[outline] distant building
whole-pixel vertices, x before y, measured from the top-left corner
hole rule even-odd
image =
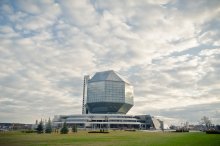
[[[28,128],[28,130],[32,129],[32,124],[28,124],[16,123],[0,123],[0,131],[4,131],[19,130],[27,130]]]

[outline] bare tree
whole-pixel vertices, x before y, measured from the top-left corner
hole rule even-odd
[[[201,118],[201,124],[205,124],[206,128],[210,128],[211,124],[212,124],[210,119],[208,117],[204,116]]]

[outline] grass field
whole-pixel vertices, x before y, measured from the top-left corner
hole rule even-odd
[[[63,135],[59,134],[42,134],[30,133],[12,132],[0,133],[0,146],[76,146],[133,146],[148,146],[146,145],[153,146],[159,145],[168,146],[220,146],[220,135],[212,134],[207,134],[200,132],[187,133],[159,132],[143,132],[139,131],[135,132],[123,131],[112,131],[108,134],[94,133],[89,133],[85,131],[79,131],[81,132]]]

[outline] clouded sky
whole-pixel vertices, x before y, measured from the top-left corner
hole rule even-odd
[[[128,114],[145,114],[158,115],[196,123],[203,116],[209,116],[214,123],[220,123],[220,0],[214,0],[147,0],[86,0],[69,0],[62,1],[54,0],[0,0],[0,122],[15,122],[34,123],[36,119],[52,117],[58,114],[81,114],[83,75],[112,69],[127,77],[134,86],[135,92],[135,105]]]

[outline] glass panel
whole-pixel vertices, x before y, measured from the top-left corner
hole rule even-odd
[[[133,90],[133,86],[132,86],[128,84],[126,84],[125,87],[125,102],[131,104],[133,104],[133,95],[134,97]]]
[[[112,81],[105,81],[105,89],[106,101],[111,102],[118,102],[123,103],[124,101],[124,82]]]
[[[89,103],[94,102],[99,102],[103,100],[103,97],[105,97],[105,82],[103,81],[99,81],[101,82],[96,82],[88,83],[87,99],[88,104]]]

